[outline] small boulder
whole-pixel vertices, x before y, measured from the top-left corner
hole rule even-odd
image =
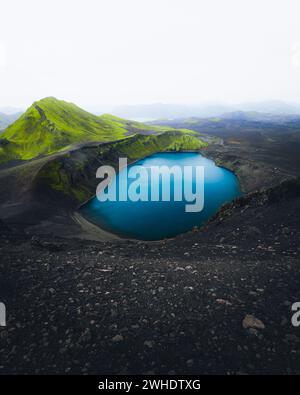
[[[265,327],[264,323],[260,320],[254,316],[252,315],[247,314],[243,320],[242,324],[245,329],[251,328],[260,329],[264,329]]]
[[[124,337],[123,336],[118,334],[119,335],[117,335],[112,338],[112,342],[116,343],[119,342],[123,341],[124,339]]]

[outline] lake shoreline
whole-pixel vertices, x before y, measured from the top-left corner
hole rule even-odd
[[[200,227],[225,204],[241,195],[238,179],[233,172],[216,165],[212,160],[207,158],[199,152],[159,152],[146,157],[128,165],[128,172],[135,162],[148,169],[134,181],[127,178],[128,189],[132,183],[140,182],[144,187],[144,191],[147,195],[148,200],[134,202],[127,198],[126,203],[118,200],[114,201],[107,200],[99,202],[98,195],[81,207],[79,211],[82,216],[97,226],[123,238],[143,240],[160,240],[174,237],[180,233],[184,233],[195,227]],[[180,189],[185,198],[179,201],[178,199],[167,201],[163,201],[161,197],[158,201],[151,201],[153,184],[150,180],[149,169],[155,167],[169,169],[178,166],[181,171],[172,177],[167,176],[166,181],[171,182],[171,185],[164,185],[162,177],[155,188],[161,194],[166,187],[168,191]],[[193,177],[182,184],[184,178],[183,171],[186,167],[192,168],[200,167],[203,172],[203,178],[195,179],[195,172]],[[116,175],[116,193],[119,194],[119,179],[121,172],[127,177],[124,167]],[[182,191],[182,185],[189,190],[194,191],[188,199],[187,191]],[[188,212],[187,208],[195,209],[195,212]],[[197,205],[200,205],[198,210]]]

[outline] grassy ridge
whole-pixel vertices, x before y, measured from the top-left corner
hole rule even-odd
[[[41,192],[43,191],[50,195],[56,194],[73,201],[77,205],[84,202],[95,194],[95,190],[97,183],[95,176],[98,166],[103,163],[117,166],[119,157],[127,157],[129,162],[139,159],[157,152],[170,151],[199,150],[208,144],[203,142],[194,136],[185,134],[178,131],[170,131],[156,135],[135,135],[128,138],[128,139],[97,147],[83,148],[75,152],[66,154],[51,161],[45,164],[38,174],[36,180],[36,184]]]
[[[0,141],[0,163],[15,159],[20,159],[25,160],[34,158],[38,156],[50,154],[66,148],[75,143],[82,143],[92,141],[99,141],[103,142],[117,140],[128,137],[128,135],[138,133],[144,134],[155,133],[174,129],[168,126],[164,127],[145,125],[142,123],[126,120],[107,114],[100,116],[94,115],[80,108],[74,104],[59,100],[49,97],[36,102],[15,122],[11,125],[2,133]],[[194,133],[190,131],[182,130],[182,133]]]
[[[169,131],[156,135],[140,136],[138,135],[134,136],[129,139],[112,144],[112,146],[119,155],[123,155],[133,160],[135,160],[157,152],[166,151],[175,151],[196,150],[207,146],[207,143],[206,143],[192,135],[186,134],[179,131]]]

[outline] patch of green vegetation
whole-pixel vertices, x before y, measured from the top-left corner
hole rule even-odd
[[[197,150],[206,147],[208,144],[193,135],[179,131],[168,131],[161,134],[144,136],[136,135],[129,139],[113,144],[113,147],[119,152],[131,159],[134,160],[150,155],[156,152],[169,151],[178,151]]]
[[[189,125],[192,124],[196,124],[198,123],[198,119],[196,118],[191,117],[193,118],[188,118],[184,120],[185,123]]]
[[[2,137],[2,134],[0,137],[0,163],[3,162],[8,162],[8,161],[16,159],[20,159],[19,155],[15,152],[12,144],[6,139]]]
[[[157,152],[170,151],[183,151],[198,150],[207,146],[207,144],[193,135],[176,131],[168,131],[168,132],[152,135],[135,135],[123,140],[86,149],[82,148],[71,154],[66,154],[56,158],[46,163],[39,172],[36,180],[38,184],[42,186],[43,191],[51,190],[73,201],[77,205],[82,203],[94,195],[97,181],[95,175],[99,163],[106,163],[117,167],[119,157],[127,157],[130,162],[143,158]]]

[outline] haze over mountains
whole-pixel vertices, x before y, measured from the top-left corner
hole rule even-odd
[[[0,111],[0,134],[2,129],[3,130],[16,120],[21,116],[22,112],[11,113],[5,113]]]
[[[128,119],[144,121],[162,119],[166,118],[171,119],[190,117],[207,117],[220,116],[228,113],[239,112],[253,112],[276,115],[300,115],[300,103],[288,103],[278,100],[269,100],[271,101],[252,102],[233,104],[228,104],[215,102],[198,104],[182,104],[160,103],[153,103],[137,105],[132,104],[128,105],[97,105],[97,104],[82,106],[86,111],[96,115],[102,115],[108,113],[112,114],[116,116]],[[7,116],[12,122],[26,110],[18,108],[12,107],[0,107],[0,131],[1,129],[1,119]],[[7,126],[6,124],[2,129]]]
[[[5,115],[10,115],[18,113],[22,113],[24,112],[23,108],[19,107],[3,106],[5,107],[0,107],[0,113],[7,114]]]
[[[110,111],[115,115],[131,119],[151,120],[169,118],[173,119],[193,116],[198,117],[206,117],[219,116],[226,113],[240,111],[246,112],[251,111],[272,114],[300,114],[300,104],[291,104],[276,100],[272,101],[257,102],[249,103],[245,103],[230,105],[222,103],[211,103],[195,105],[157,103],[141,105],[129,105],[117,106]]]

